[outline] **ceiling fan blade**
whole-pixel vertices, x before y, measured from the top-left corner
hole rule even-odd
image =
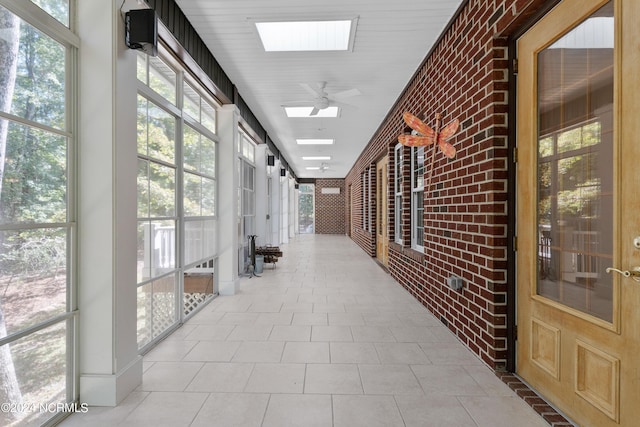
[[[324,85],[320,84],[318,88],[315,87],[306,83],[300,83],[301,88],[302,87],[308,92],[312,95],[315,96],[321,97],[325,96],[324,90]]]
[[[309,116],[313,116],[317,115],[320,110],[318,108],[314,107],[310,113]]]
[[[361,95],[361,92],[357,89],[355,88],[343,91],[330,94],[329,93],[329,98],[338,99],[343,99],[355,96],[357,96]]]
[[[342,108],[347,107],[355,107],[354,105],[346,103],[339,101],[334,100],[330,100],[330,105],[335,106],[337,106]]]

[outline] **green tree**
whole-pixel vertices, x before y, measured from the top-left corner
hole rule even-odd
[[[15,85],[17,69],[17,60],[20,37],[20,22],[17,17],[5,9],[0,7],[0,27],[3,31],[3,36],[0,40],[0,111],[10,111]],[[22,403],[22,397],[16,375],[9,344],[0,347],[0,402]],[[6,152],[8,132],[8,120],[0,120],[0,193],[2,189],[6,159]],[[2,306],[0,301],[0,337],[7,336],[7,331]],[[0,247],[3,241],[0,236]]]

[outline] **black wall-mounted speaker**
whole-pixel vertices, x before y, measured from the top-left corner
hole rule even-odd
[[[286,175],[286,169],[282,168],[280,170],[280,175],[281,177],[285,177]]]
[[[274,166],[275,164],[275,156],[273,155],[268,155],[267,158],[267,165],[270,166]]]
[[[139,9],[126,12],[125,17],[125,28],[126,26],[125,41],[127,46],[132,49],[141,50],[151,56],[157,56],[157,15],[153,9]]]

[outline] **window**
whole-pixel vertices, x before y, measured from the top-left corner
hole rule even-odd
[[[241,246],[239,272],[243,273],[249,262],[250,253],[249,248],[248,236],[255,235],[255,206],[256,202],[255,189],[255,167],[253,163],[255,156],[255,145],[245,132],[239,130],[239,165],[240,187],[238,192],[239,198],[239,212],[241,216],[241,229],[239,237],[239,241]]]
[[[366,169],[361,176],[361,192],[362,198],[361,196],[362,214],[362,226],[363,230],[368,230],[369,225],[367,212],[368,208],[368,199],[369,195],[367,191],[368,189],[368,182],[367,180],[368,176],[368,172]]]
[[[411,204],[411,247],[420,251],[424,251],[424,175],[425,171],[424,152],[424,147],[412,147],[411,150],[411,191],[412,195]]]
[[[214,133],[216,132],[216,108],[213,102],[209,100],[193,87],[195,85],[185,81],[183,88],[183,113],[186,113],[190,118],[203,125],[208,130]]]
[[[176,148],[176,118],[159,106],[139,94],[138,99],[138,241],[138,344],[140,349],[157,338],[177,321],[175,313],[177,286],[177,262],[176,227],[177,223],[176,196],[176,182],[177,168],[175,158]]]
[[[314,234],[315,218],[315,184],[299,184],[299,207],[298,211],[299,219],[299,234]]]
[[[180,305],[185,317],[216,294],[213,286],[217,241],[216,118],[216,105],[201,86],[193,82],[182,67],[161,52],[159,57],[150,57],[142,53],[138,54],[137,78],[142,83],[138,87],[138,317],[138,345],[141,350],[149,347],[179,321]]]
[[[69,11],[68,1],[45,2],[60,11],[59,16],[49,7],[37,7],[41,2],[20,2],[19,10],[25,11],[25,16],[19,16],[0,5],[0,21],[2,25],[0,40],[0,107],[2,114],[0,120],[0,180],[0,310],[0,374],[2,381],[0,396],[2,403],[42,403],[60,407],[78,398],[74,386],[77,370],[75,363],[75,332],[78,326],[78,313],[74,301],[75,275],[71,274],[77,249],[74,236],[77,232],[74,181],[76,165],[71,154],[76,151],[76,111],[71,107],[77,98],[74,82],[67,78],[77,70],[75,35],[50,18],[49,12],[67,26]],[[57,412],[4,411],[0,412],[0,425],[41,425],[52,422]],[[47,35],[56,32],[57,41]]]
[[[401,144],[397,144],[394,150],[395,155],[394,158],[395,163],[394,172],[394,228],[395,242],[403,245],[402,226],[402,181],[403,155],[403,147]]]

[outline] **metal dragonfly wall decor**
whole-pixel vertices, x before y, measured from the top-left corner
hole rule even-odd
[[[447,140],[456,133],[459,127],[459,120],[455,119],[440,130],[441,115],[438,112],[435,117],[436,121],[435,130],[433,129],[415,116],[408,112],[403,112],[403,118],[406,124],[418,134],[403,134],[398,137],[398,141],[403,145],[411,147],[416,147],[425,146],[437,143],[439,150],[448,158],[453,159],[456,155],[456,149]],[[435,157],[436,146],[431,154],[431,165],[425,190],[429,192],[430,183],[432,175]]]

